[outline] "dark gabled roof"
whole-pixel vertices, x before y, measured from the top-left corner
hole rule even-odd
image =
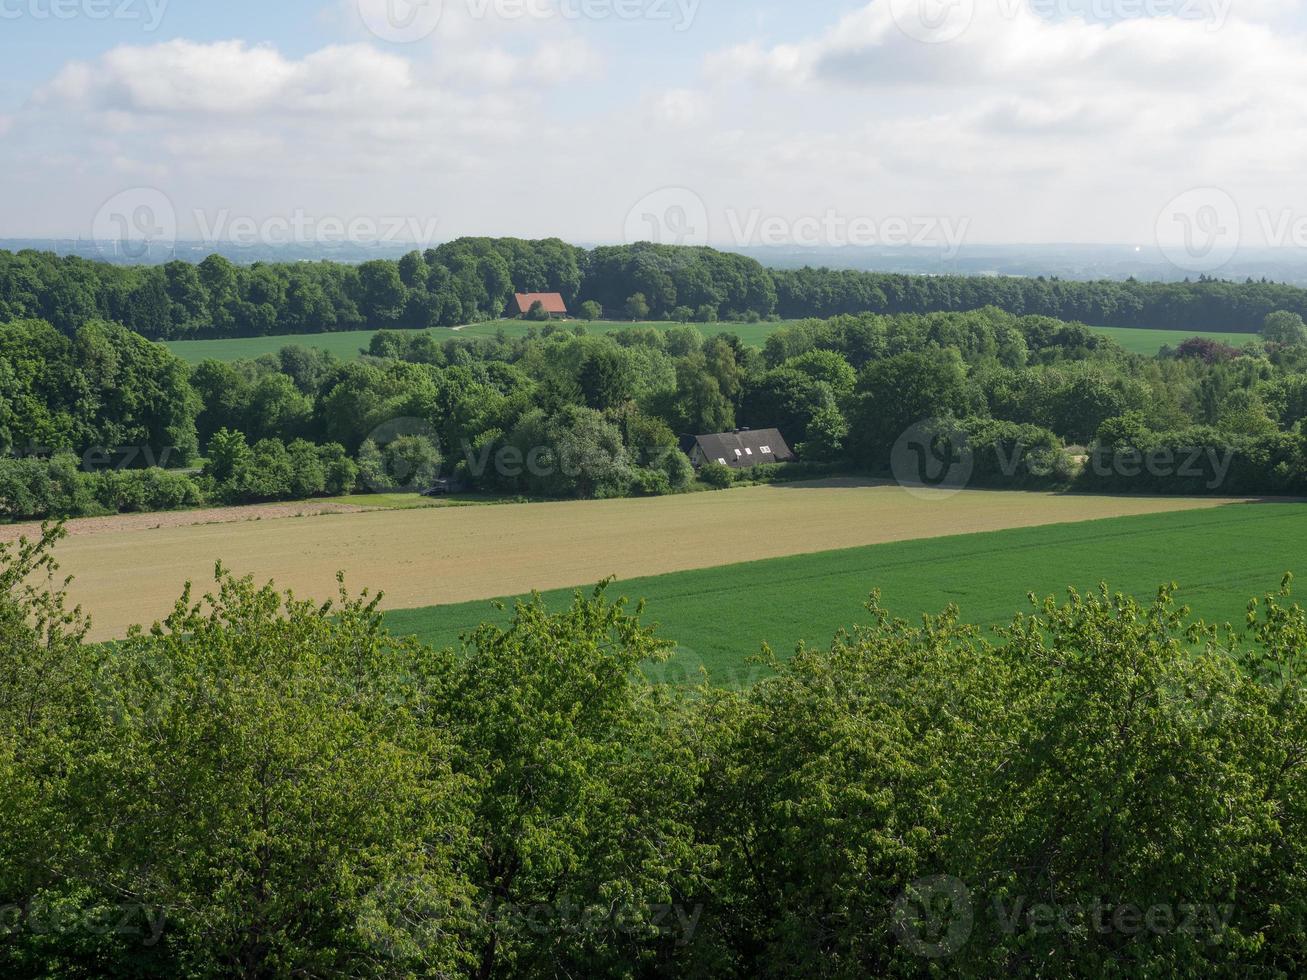
[[[735,468],[747,467],[762,463],[793,462],[797,459],[779,430],[772,428],[742,430],[734,432],[695,436],[694,443],[708,462],[725,461],[726,465]]]

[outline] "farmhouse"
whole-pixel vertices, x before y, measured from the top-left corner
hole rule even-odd
[[[537,302],[541,304],[545,312],[551,316],[559,316],[564,317],[568,315],[568,310],[562,295],[556,293],[516,293],[510,302],[505,316],[512,317],[527,315]]]
[[[743,428],[732,432],[695,436],[687,449],[695,469],[714,462],[738,469],[750,467],[760,464],[795,462],[797,458],[778,429],[751,429]]]

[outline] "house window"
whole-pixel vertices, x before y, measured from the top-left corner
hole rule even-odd
[[[752,456],[754,451],[750,448],[746,448],[745,453],[750,456]]]
[[[742,451],[738,449],[734,451],[737,459],[743,457]]]
[[[772,450],[770,446],[762,446],[759,451],[763,454],[771,454]]]
[[[717,462],[722,465],[727,465],[727,462],[725,458],[718,458]]]

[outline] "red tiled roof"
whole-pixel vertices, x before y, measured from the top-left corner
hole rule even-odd
[[[562,296],[558,293],[521,293],[515,295],[510,307],[510,314],[519,315],[528,313],[536,302],[540,302],[543,306],[545,312],[554,315],[566,315],[568,311]]]

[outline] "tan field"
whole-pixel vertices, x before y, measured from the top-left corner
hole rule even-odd
[[[894,541],[1161,512],[1210,508],[1240,502],[1227,498],[1108,497],[980,491],[935,495],[855,481],[829,481],[815,484],[751,488],[659,498],[285,516],[256,511],[259,520],[178,526],[155,514],[152,520],[100,521],[62,542],[57,553],[63,572],[76,577],[70,594],[93,617],[96,640],[122,636],[134,623],[149,623],[167,614],[187,579],[203,591],[219,558],[229,568],[318,599],[336,594],[335,573],[342,569],[352,590],[382,590],[387,609],[414,608],[589,584],[609,576],[627,578]]]

